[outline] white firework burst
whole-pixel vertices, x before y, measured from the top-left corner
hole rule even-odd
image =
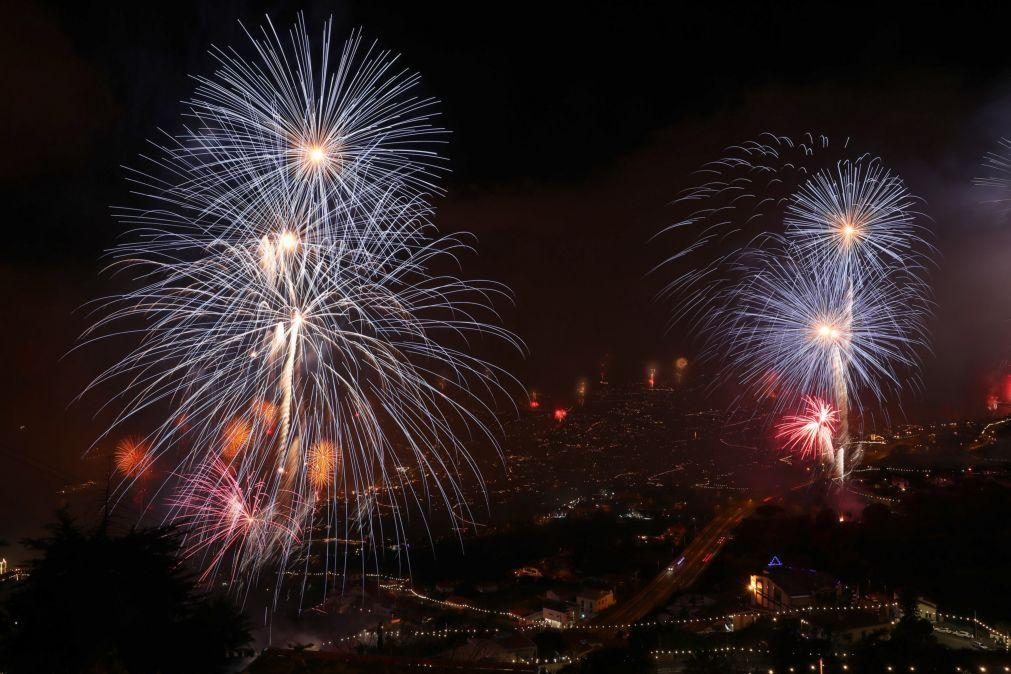
[[[91,387],[119,381],[117,426],[159,408],[171,416],[148,435],[153,455],[172,455],[180,483],[172,508],[181,521],[191,524],[190,549],[206,554],[214,569],[230,554],[233,569],[252,571],[301,551],[319,522],[371,546],[383,545],[383,524],[371,521],[381,510],[393,514],[393,536],[402,539],[404,515],[410,507],[440,501],[454,518],[469,513],[462,482],[482,478],[466,444],[483,437],[495,445],[496,425],[492,404],[508,375],[471,353],[472,341],[489,339],[523,349],[518,339],[500,326],[492,301],[509,295],[499,283],[463,280],[451,272],[470,249],[465,236],[439,236],[430,223],[431,209],[424,199],[434,155],[421,149],[431,136],[429,100],[406,96],[418,78],[394,67],[394,58],[371,47],[362,55],[359,35],[347,43],[335,68],[330,60],[330,26],[325,27],[321,59],[316,61],[302,20],[291,35],[295,53],[289,59],[271,25],[256,43],[258,59],[247,63],[236,52],[216,50],[221,67],[213,78],[202,78],[191,106],[198,123],[152,161],[153,171],[133,174],[143,204],[119,212],[134,231],[112,252],[114,268],[134,276],[139,287],[99,304],[101,315],[85,341],[138,331],[143,337],[133,351],[97,378]]]

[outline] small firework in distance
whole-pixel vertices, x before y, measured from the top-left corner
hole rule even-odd
[[[277,419],[277,406],[273,403],[269,401],[261,399],[253,403],[252,413],[256,423],[260,425],[268,435],[272,433]]]
[[[341,458],[336,446],[331,440],[318,440],[310,449],[308,455],[308,479],[311,486],[317,490],[323,490],[329,485],[335,482],[335,472],[341,464]]]
[[[252,436],[252,426],[246,419],[239,417],[228,422],[224,428],[222,442],[222,456],[227,460],[233,459],[248,443]]]
[[[151,463],[150,446],[143,440],[133,435],[120,440],[115,447],[114,458],[116,469],[125,477],[135,477],[140,475],[149,468]]]

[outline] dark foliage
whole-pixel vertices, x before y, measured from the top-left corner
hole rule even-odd
[[[177,559],[178,541],[173,530],[165,528],[134,530],[122,535],[113,535],[103,526],[92,532],[84,531],[62,512],[47,538],[27,542],[39,555],[31,565],[31,574],[5,603],[0,667],[9,672],[128,672],[132,673],[221,672],[250,638],[244,618],[228,600],[199,591],[194,579]]]

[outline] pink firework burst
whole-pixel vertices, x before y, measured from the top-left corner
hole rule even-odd
[[[776,438],[783,442],[783,448],[796,454],[803,458],[825,458],[831,460],[833,453],[833,439],[839,420],[838,412],[831,404],[815,396],[806,396],[803,401],[805,406],[803,414],[784,417],[776,426]]]
[[[206,567],[205,578],[216,572],[230,552],[233,576],[276,545],[287,546],[297,544],[300,534],[299,527],[287,518],[281,517],[270,508],[273,500],[262,482],[243,484],[235,475],[232,468],[220,459],[215,458],[201,470],[187,478],[185,489],[172,502],[176,512],[176,522],[185,526],[187,530],[185,555],[188,557],[212,550],[212,556]]]

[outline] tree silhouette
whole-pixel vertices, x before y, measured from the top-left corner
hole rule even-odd
[[[47,538],[25,541],[39,556],[30,564],[30,575],[5,603],[0,648],[0,669],[10,672],[103,672],[158,673],[223,671],[251,639],[244,619],[235,607],[223,598],[202,592],[175,555],[179,548],[176,532],[170,528],[134,529],[122,535],[112,535],[105,523],[90,533],[83,530],[61,511]]]

